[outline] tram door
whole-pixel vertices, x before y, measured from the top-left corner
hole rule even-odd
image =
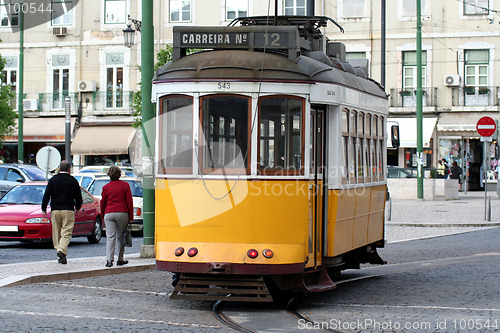
[[[325,166],[325,128],[326,124],[325,115],[325,106],[311,106],[310,149],[310,154],[311,158],[310,163],[309,194],[309,259],[306,267],[314,267],[321,265],[322,249],[322,231],[323,209],[324,202],[323,198],[324,194],[323,190]]]

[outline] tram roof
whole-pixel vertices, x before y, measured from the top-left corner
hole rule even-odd
[[[262,52],[262,50],[241,50],[225,49],[198,52],[181,58],[165,65],[157,70],[153,79],[153,83],[177,81],[235,80],[240,81],[269,81],[300,82],[313,84],[319,82],[336,84],[348,87],[382,97],[387,98],[386,93],[379,84],[372,80],[358,75],[345,64],[329,59],[323,52],[312,52],[308,56],[300,55],[295,61],[290,59],[286,54],[273,53],[272,51]]]

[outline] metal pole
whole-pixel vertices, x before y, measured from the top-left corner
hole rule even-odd
[[[380,82],[382,86],[385,90],[385,81],[386,77],[385,73],[386,69],[386,55],[385,57],[386,49],[386,0],[381,0],[381,77]]]
[[[19,10],[19,31],[20,35],[19,58],[19,64],[18,87],[18,162],[23,164],[24,160],[24,154],[23,119],[24,107],[23,103],[24,95],[24,17],[23,10]],[[20,4],[22,9],[23,1]]]
[[[487,220],[487,149],[488,143],[487,141],[483,141],[483,160],[482,169],[484,190],[485,216],[485,220]]]
[[[71,107],[70,105],[71,99],[69,96],[65,97],[65,160],[72,162],[71,161]]]
[[[423,189],[423,142],[423,123],[422,86],[422,64],[421,53],[422,49],[421,30],[421,0],[417,0],[417,38],[416,42],[417,70],[417,92],[416,101],[417,107],[416,111],[417,129],[417,157],[418,161],[417,184],[417,198],[422,200],[424,196]]]
[[[142,0],[141,50],[142,102],[143,156],[143,226],[143,245],[141,248],[141,257],[154,257],[155,229],[155,203],[154,180],[154,169],[153,165],[154,155],[154,143],[155,139],[154,126],[150,126],[154,121],[154,107],[151,101],[152,81],[154,69],[154,41],[153,18],[153,0]]]

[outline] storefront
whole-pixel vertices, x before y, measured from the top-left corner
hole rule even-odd
[[[128,149],[136,131],[131,124],[108,124],[98,125],[94,124],[90,125],[81,124],[77,130],[71,148],[71,152],[74,157],[73,163],[77,168],[86,165],[106,165],[118,163],[126,164],[130,164],[130,158]]]
[[[23,123],[24,163],[36,163],[35,158],[38,151],[43,147],[49,145],[58,149],[63,158],[65,154],[65,117],[38,117],[36,118],[24,118]],[[0,160],[6,163],[18,163],[18,145],[19,139],[17,126],[17,122],[13,134],[5,137],[0,149]],[[74,128],[75,119],[71,118],[71,134]]]
[[[441,113],[437,127],[439,139],[438,148],[438,154],[439,158],[445,158],[450,165],[456,161],[468,177],[467,186],[467,190],[482,190],[482,180],[483,144],[476,129],[477,121],[484,116],[489,116],[494,119],[498,119],[498,113],[486,112],[468,112],[456,113]],[[488,177],[495,179],[497,176],[495,172],[498,164],[498,144],[495,139],[489,147],[488,156],[489,160],[488,173]]]

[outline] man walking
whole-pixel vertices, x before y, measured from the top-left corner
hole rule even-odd
[[[53,245],[57,252],[58,262],[62,264],[68,263],[66,257],[69,243],[71,239],[75,221],[75,208],[78,212],[82,205],[82,197],[80,187],[76,179],[70,175],[71,162],[64,160],[60,163],[59,169],[59,173],[50,179],[45,191],[41,208],[45,216],[48,203],[51,202],[51,211],[52,235]]]

